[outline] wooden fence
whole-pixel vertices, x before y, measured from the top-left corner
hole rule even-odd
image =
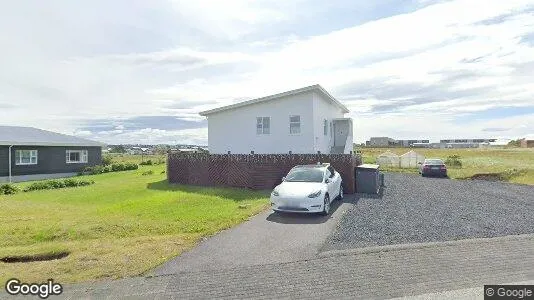
[[[341,174],[345,193],[350,194],[355,193],[355,182],[354,167],[360,164],[361,160],[351,154],[213,154],[172,152],[168,154],[167,177],[170,183],[186,184],[206,186],[224,186],[248,188],[256,190],[263,189],[272,189],[281,182],[281,178],[287,174],[290,169],[296,165],[323,163],[329,163]]]

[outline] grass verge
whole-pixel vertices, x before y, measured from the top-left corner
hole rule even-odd
[[[226,188],[209,188],[168,184],[165,179],[164,165],[142,166],[137,170],[81,177],[95,181],[95,185],[59,190],[46,190],[0,196],[0,252],[0,257],[44,256],[56,253],[68,253],[68,256],[55,260],[18,263],[0,263],[0,282],[15,277],[27,282],[43,281],[49,278],[65,283],[102,279],[111,279],[139,275],[192,247],[203,237],[233,226],[268,207],[268,193]],[[149,175],[141,175],[150,170],[154,173]],[[20,183],[18,187],[22,188],[29,183]]]
[[[459,155],[463,166],[459,168],[448,167],[448,174],[450,178],[459,179],[477,179],[495,180],[534,185],[534,149],[514,148],[485,148],[463,149],[420,149],[398,148],[361,148],[364,163],[375,163],[377,156],[386,151],[390,151],[398,155],[401,155],[411,150],[413,150],[423,155],[427,158],[440,158],[444,160],[449,156],[454,155]],[[385,167],[382,170],[390,172],[418,173],[417,169],[408,169]]]

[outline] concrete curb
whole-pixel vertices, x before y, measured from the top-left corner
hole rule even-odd
[[[450,241],[438,242],[416,243],[396,244],[392,245],[378,246],[340,250],[332,250],[318,253],[317,258],[325,258],[329,257],[353,255],[362,254],[375,253],[395,251],[423,249],[428,248],[457,246],[469,244],[482,244],[502,241],[523,240],[534,240],[534,234],[522,234],[520,235],[512,235],[488,238],[475,238]]]

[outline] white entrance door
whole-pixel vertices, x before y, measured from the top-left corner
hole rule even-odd
[[[345,121],[334,121],[334,146],[338,147],[341,146],[345,146],[349,130],[349,122]]]

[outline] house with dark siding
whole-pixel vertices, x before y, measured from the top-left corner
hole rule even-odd
[[[0,126],[0,182],[13,182],[73,176],[86,167],[101,164],[102,148],[105,144],[89,140],[30,127]]]

